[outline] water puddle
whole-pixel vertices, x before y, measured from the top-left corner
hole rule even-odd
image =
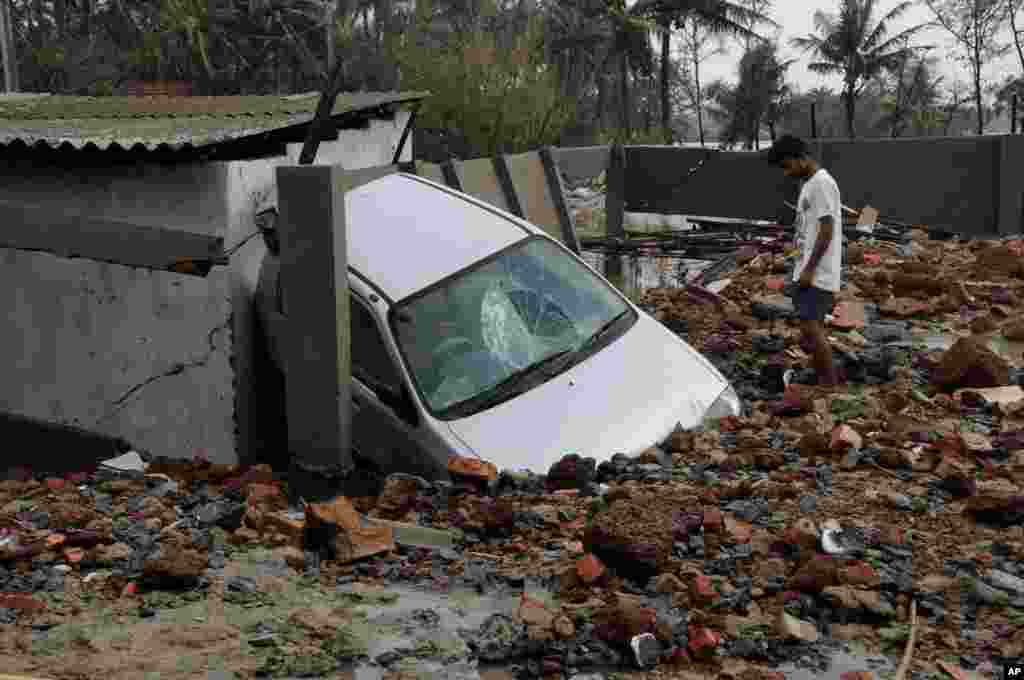
[[[828,655],[828,669],[798,667],[790,662],[773,669],[783,674],[786,680],[840,680],[845,673],[863,671],[871,672],[871,677],[883,678],[895,671],[895,664],[892,658],[880,655],[868,655],[852,649],[847,644]]]
[[[630,295],[654,288],[675,288],[684,286],[689,273],[699,271],[709,265],[708,261],[671,256],[629,254],[619,256],[626,292]],[[607,264],[614,256],[604,254],[600,252],[585,251],[581,254],[584,261],[602,275],[607,275]]]

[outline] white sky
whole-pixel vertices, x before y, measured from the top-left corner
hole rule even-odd
[[[788,43],[791,38],[814,32],[813,15],[818,8],[832,13],[838,10],[838,0],[776,0],[769,14],[782,28],[778,37],[783,57],[797,59],[788,72],[788,79],[802,92],[821,86],[832,87],[837,93],[841,85],[837,77],[823,77],[808,71],[807,64],[811,61],[810,56],[790,47]],[[937,46],[932,55],[939,57],[939,71],[945,78],[942,85],[948,86],[955,78],[969,84],[969,74],[951,59],[955,51],[951,45],[952,37],[941,29],[929,29],[918,34],[917,42]],[[728,54],[709,58],[702,66],[702,81],[707,82],[720,78],[735,82],[735,72],[741,51],[734,40],[726,40]],[[919,0],[902,18],[890,26],[890,36],[909,26],[930,21],[933,17],[930,10]],[[1020,65],[1015,53],[1011,53],[997,63],[991,64],[983,73],[987,81],[1002,81],[1005,76],[1020,72]],[[877,16],[881,17],[898,4],[898,0],[878,0],[876,7]]]

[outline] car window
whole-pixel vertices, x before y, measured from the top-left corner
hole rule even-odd
[[[384,339],[372,314],[357,298],[352,297],[350,306],[351,322],[351,358],[353,373],[357,378],[366,377],[383,385],[397,390],[400,386],[400,380],[390,354],[388,353]]]
[[[479,265],[456,275],[429,290],[397,304],[394,311],[394,333],[421,397],[434,414],[443,419],[456,408],[482,397],[514,375],[557,355],[571,352],[585,344],[599,329],[628,312],[629,304],[609,285],[567,252],[546,238],[536,237],[522,241]]]

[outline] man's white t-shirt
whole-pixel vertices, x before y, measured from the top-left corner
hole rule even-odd
[[[842,230],[840,193],[837,183],[825,169],[820,168],[804,182],[799,195],[796,228],[796,243],[800,256],[793,273],[794,281],[798,281],[809,259],[817,241],[819,229],[819,220],[826,215],[831,215],[833,222],[833,237],[825,253],[819,262],[812,279],[813,286],[834,293],[840,291],[841,279],[842,249],[843,234]]]

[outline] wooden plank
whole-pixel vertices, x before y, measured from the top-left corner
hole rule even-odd
[[[341,88],[341,76],[344,60],[338,60],[331,72],[327,75],[313,120],[309,123],[305,133],[305,139],[298,160],[299,165],[312,164],[315,160],[321,139],[333,111],[337,97]]]
[[[521,201],[525,219],[544,230],[552,237],[569,245],[565,240],[565,234],[556,207],[542,160],[538,152],[529,152],[505,157],[506,162],[514,188]]]
[[[502,210],[508,210],[509,208],[491,159],[485,158],[479,158],[460,163],[457,167],[463,191]]]
[[[520,218],[526,217],[514,184],[504,155],[500,154],[492,158],[493,171],[495,174],[499,187],[502,192],[508,211]]]
[[[461,180],[454,162],[450,158],[441,164],[441,169],[444,181],[447,186],[458,191],[463,191]]]
[[[320,482],[324,478],[343,476],[352,469],[351,440],[350,319],[344,194],[357,174],[346,173],[340,166],[305,165],[277,167],[281,269],[285,299],[303,301],[287,307],[289,334],[282,339],[281,351],[284,368],[289,452],[293,463],[291,481],[304,487],[294,493],[311,501],[332,495]]]
[[[565,196],[565,188],[551,147],[543,147],[539,153],[547,181],[548,191],[557,214],[562,233],[562,240],[577,256],[582,252],[572,217]]]
[[[8,201],[0,201],[0,247],[48,253],[66,258],[83,258],[125,266],[206,276],[212,266],[228,264],[228,258],[224,251],[222,238],[184,231],[86,215],[77,212]]]

